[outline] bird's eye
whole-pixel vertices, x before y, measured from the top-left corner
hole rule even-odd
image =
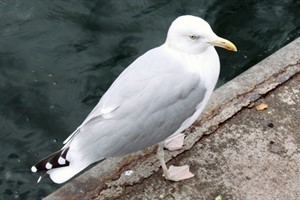
[[[200,36],[195,35],[191,35],[189,36],[191,40],[196,40],[200,38]]]

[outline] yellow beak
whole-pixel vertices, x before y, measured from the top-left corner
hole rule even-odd
[[[231,42],[230,41],[220,37],[219,37],[215,40],[208,43],[214,46],[220,47],[231,51],[235,51],[236,53],[237,49],[236,46]]]

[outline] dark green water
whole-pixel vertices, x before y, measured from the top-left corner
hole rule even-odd
[[[146,51],[163,43],[170,23],[179,15],[190,14],[199,16],[207,20],[218,35],[228,39],[235,43],[239,50],[238,54],[219,49],[222,68],[219,86],[230,80],[256,63],[296,38],[300,36],[300,0],[269,1],[247,0],[210,1],[200,0],[162,0],[158,1],[144,0],[103,1],[97,0],[74,1],[58,0],[45,1],[35,0],[0,0],[0,185],[0,199],[40,199],[61,186],[52,184],[48,178],[44,178],[40,184],[36,184],[38,175],[30,173],[30,166],[44,156],[60,148],[64,139],[79,125],[97,102],[99,98],[123,69],[136,58]]]

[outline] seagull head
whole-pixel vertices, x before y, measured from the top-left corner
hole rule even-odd
[[[198,54],[206,51],[209,47],[214,46],[220,47],[232,51],[237,51],[236,46],[230,41],[220,37],[215,34],[212,30],[210,26],[206,21],[201,18],[189,15],[184,15],[186,16],[181,16],[174,20],[169,29],[166,41],[166,44],[170,47],[179,51],[191,54]]]

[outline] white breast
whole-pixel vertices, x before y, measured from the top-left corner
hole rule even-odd
[[[204,99],[200,102],[194,115],[189,118],[183,122],[181,126],[173,135],[168,138],[170,138],[180,133],[186,129],[194,123],[200,115],[207,103],[214,89],[218,79],[220,70],[220,66],[219,57],[214,47],[210,46],[212,47],[208,47],[206,51],[199,54],[185,54],[181,52],[177,51],[171,50],[172,54],[181,54],[181,56],[177,55],[176,58],[181,58],[181,62],[187,63],[188,70],[200,76],[201,80],[200,84],[204,84],[204,85],[207,90]]]

